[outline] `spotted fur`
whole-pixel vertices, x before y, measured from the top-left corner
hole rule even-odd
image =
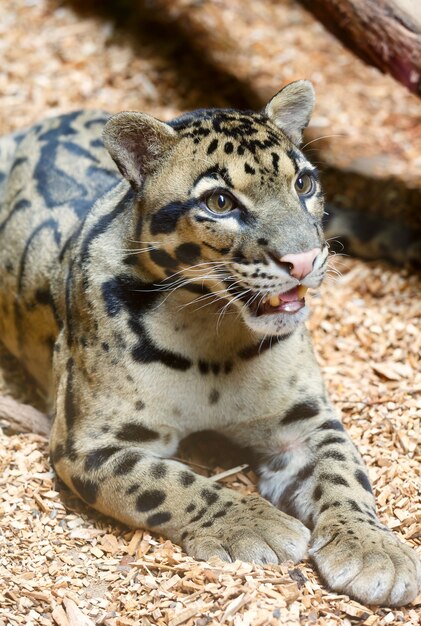
[[[305,326],[306,307],[293,313],[261,314],[264,298],[296,289],[298,283],[317,288],[324,276],[328,250],[322,233],[323,197],[314,167],[297,147],[313,106],[313,90],[302,80],[283,89],[261,113],[227,110],[203,110],[183,115],[167,125],[141,113],[122,113],[111,118],[99,112],[78,112],[45,121],[25,132],[1,139],[0,272],[0,337],[51,396],[54,416],[51,438],[51,459],[56,472],[71,489],[90,505],[130,526],[150,528],[182,544],[188,553],[198,558],[246,559],[262,563],[304,558],[310,540],[310,553],[329,587],[369,603],[404,604],[416,597],[420,574],[417,557],[377,520],[371,488],[361,457],[343,429],[328,398]],[[213,429],[252,451],[260,479],[260,496],[245,497],[196,474],[173,458],[182,438],[202,429]],[[318,249],[311,271],[299,282],[282,257]],[[217,213],[209,208],[209,198],[215,191],[236,199],[229,211]],[[297,180],[305,171],[312,180],[311,194],[297,194]]]

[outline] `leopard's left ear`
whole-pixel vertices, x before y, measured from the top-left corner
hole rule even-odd
[[[105,146],[122,174],[137,191],[141,188],[146,176],[156,170],[163,158],[177,142],[177,133],[167,124],[145,113],[133,112],[121,112],[111,117],[104,126],[103,133],[103,139]]]
[[[308,125],[315,103],[315,91],[310,81],[306,80],[298,80],[287,85],[276,94],[265,107],[264,111],[265,115],[285,133],[291,140],[294,144],[299,145],[302,140],[302,133],[304,128]]]

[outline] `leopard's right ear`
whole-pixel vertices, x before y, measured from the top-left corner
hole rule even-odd
[[[103,130],[103,139],[105,146],[122,174],[136,190],[140,189],[147,175],[155,171],[164,156],[177,143],[177,132],[167,124],[147,114],[136,112],[121,112],[111,117],[107,122]]]

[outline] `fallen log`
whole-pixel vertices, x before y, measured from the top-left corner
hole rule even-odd
[[[13,431],[21,433],[26,432],[37,434],[43,436],[48,437],[50,431],[51,425],[49,418],[45,414],[30,406],[19,402],[9,396],[0,395],[0,425]]]
[[[421,4],[413,0],[300,0],[301,4],[315,16],[318,20],[356,55],[385,73],[389,73],[414,93],[421,96]]]

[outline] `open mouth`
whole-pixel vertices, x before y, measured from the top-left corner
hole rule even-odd
[[[305,306],[305,295],[307,291],[307,287],[300,285],[277,295],[268,296],[261,301],[250,307],[256,316],[276,314],[277,313],[281,313],[294,314]]]
[[[285,314],[293,314],[305,307],[305,297],[308,287],[300,284],[282,293],[275,295],[267,295],[262,298],[257,294],[253,297],[246,293],[236,285],[231,284],[227,279],[228,289],[232,295],[237,297],[237,299],[243,301],[249,310],[256,318],[264,315]]]

